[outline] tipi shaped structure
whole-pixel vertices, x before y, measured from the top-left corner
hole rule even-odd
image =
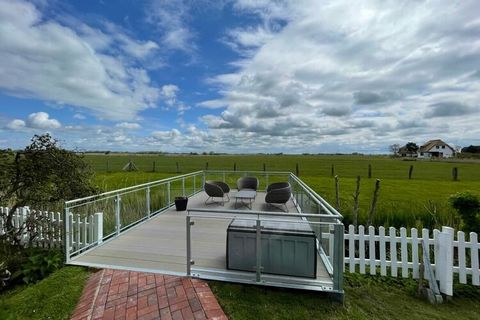
[[[130,160],[123,168],[122,170],[125,171],[138,171],[138,169],[134,162]]]

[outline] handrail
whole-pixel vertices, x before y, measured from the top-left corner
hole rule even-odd
[[[310,187],[304,182],[302,180],[292,173],[290,173],[292,178],[298,183],[312,196],[317,200],[321,202],[321,204],[325,207],[329,209],[325,211],[330,211],[334,213],[334,215],[342,219],[343,219],[343,216],[324,199],[320,196]]]
[[[237,171],[229,170],[204,170],[205,173],[247,173],[266,174],[283,174],[287,175],[291,174],[291,172],[285,171],[269,171],[249,170],[235,170]]]
[[[154,185],[173,181],[179,179],[188,177],[201,174],[205,171],[201,170],[195,172],[163,179],[155,181],[142,184],[115,190],[110,191],[99,194],[86,197],[67,201],[66,200],[65,205],[68,205],[74,203],[101,197],[112,195],[129,191],[136,189],[142,189],[142,188]]]
[[[329,219],[337,219],[337,217],[329,214],[320,214],[298,213],[275,213],[267,211],[255,211],[251,210],[247,211],[236,210],[226,209],[218,209],[192,208],[188,208],[187,211],[187,215],[190,215],[190,212],[218,213],[236,214],[247,215],[261,215],[265,216],[298,217],[317,217]]]

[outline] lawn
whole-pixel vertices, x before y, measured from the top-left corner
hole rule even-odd
[[[453,299],[441,305],[431,305],[415,295],[417,282],[410,279],[396,279],[383,277],[353,274],[345,274],[345,305],[340,304],[324,293],[235,284],[211,281],[210,285],[220,304],[231,320],[266,319],[422,319],[477,319],[480,311],[480,288],[466,285],[455,285]],[[77,304],[85,283],[90,273],[87,268],[67,266],[55,272],[36,284],[28,286],[20,286],[0,295],[0,319],[10,320],[19,319],[68,319]]]
[[[415,295],[417,283],[413,280],[386,278],[348,274],[345,278],[345,305],[343,306],[330,298],[327,294],[295,290],[278,289],[234,284],[219,282],[210,282],[213,291],[222,307],[231,320],[266,319],[413,319],[478,319],[480,311],[480,288],[468,286],[455,286],[455,295],[452,300],[441,305],[432,305]]]
[[[69,319],[70,314],[72,313],[80,297],[85,283],[90,273],[87,268],[67,266],[55,272],[41,281],[33,285],[27,286],[17,286],[9,291],[0,295],[0,319],[4,320],[17,319]]]
[[[306,155],[217,155],[213,156],[193,155],[141,155],[137,154],[123,155],[87,155],[86,159],[96,171],[97,184],[104,190],[112,190],[206,168],[208,164],[209,170],[233,170],[234,164],[237,170],[263,170],[264,163],[268,171],[290,171],[295,173],[297,163],[300,177],[331,204],[335,204],[335,182],[331,172],[334,165],[334,174],[340,177],[340,211],[345,217],[345,224],[352,222],[353,196],[357,175],[361,176],[359,223],[365,223],[371,206],[373,191],[376,178],[380,179],[380,193],[374,225],[401,227],[433,228],[448,225],[458,229],[460,221],[456,213],[448,203],[449,196],[456,192],[468,190],[480,194],[480,162],[459,160],[415,161],[405,161],[384,156]],[[139,168],[138,172],[124,172],[120,169],[130,160],[134,161]],[[459,171],[459,181],[452,181],[451,171],[456,166]],[[412,180],[408,179],[409,166],[414,166]],[[368,166],[372,167],[372,176],[368,178]],[[107,161],[110,172],[107,172]]]

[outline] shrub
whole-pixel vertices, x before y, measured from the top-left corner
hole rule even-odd
[[[466,231],[480,232],[480,221],[479,217],[480,205],[480,200],[478,196],[470,192],[466,191],[467,192],[460,192],[450,196],[449,201],[453,208],[457,210],[462,220],[462,229]]]
[[[63,263],[63,257],[61,252],[57,250],[36,250],[27,253],[27,257],[19,267],[19,269],[13,273],[12,280],[18,282],[23,282],[27,284],[31,284],[43,279],[51,273],[62,267]]]

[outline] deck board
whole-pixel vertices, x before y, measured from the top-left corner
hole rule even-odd
[[[154,272],[159,271],[166,273],[170,272],[177,274],[186,272],[186,212],[177,212],[173,207],[166,211],[137,226],[126,231],[119,236],[87,252],[72,259],[71,264],[102,266],[135,270],[141,269]],[[226,231],[231,219],[208,219],[194,218],[195,224],[192,228],[192,257],[195,261],[195,267],[225,270],[226,262]],[[206,194],[202,192],[189,198],[188,208],[235,209],[235,203],[233,198],[223,206],[217,204],[205,205]],[[281,210],[267,205],[263,201],[265,194],[260,192],[253,203],[252,210],[263,211],[281,212]],[[327,282],[331,280],[320,258],[318,256],[317,271],[317,278]],[[289,201],[287,205],[289,212],[297,212],[293,202]],[[241,207],[236,209],[249,211],[246,207]]]

